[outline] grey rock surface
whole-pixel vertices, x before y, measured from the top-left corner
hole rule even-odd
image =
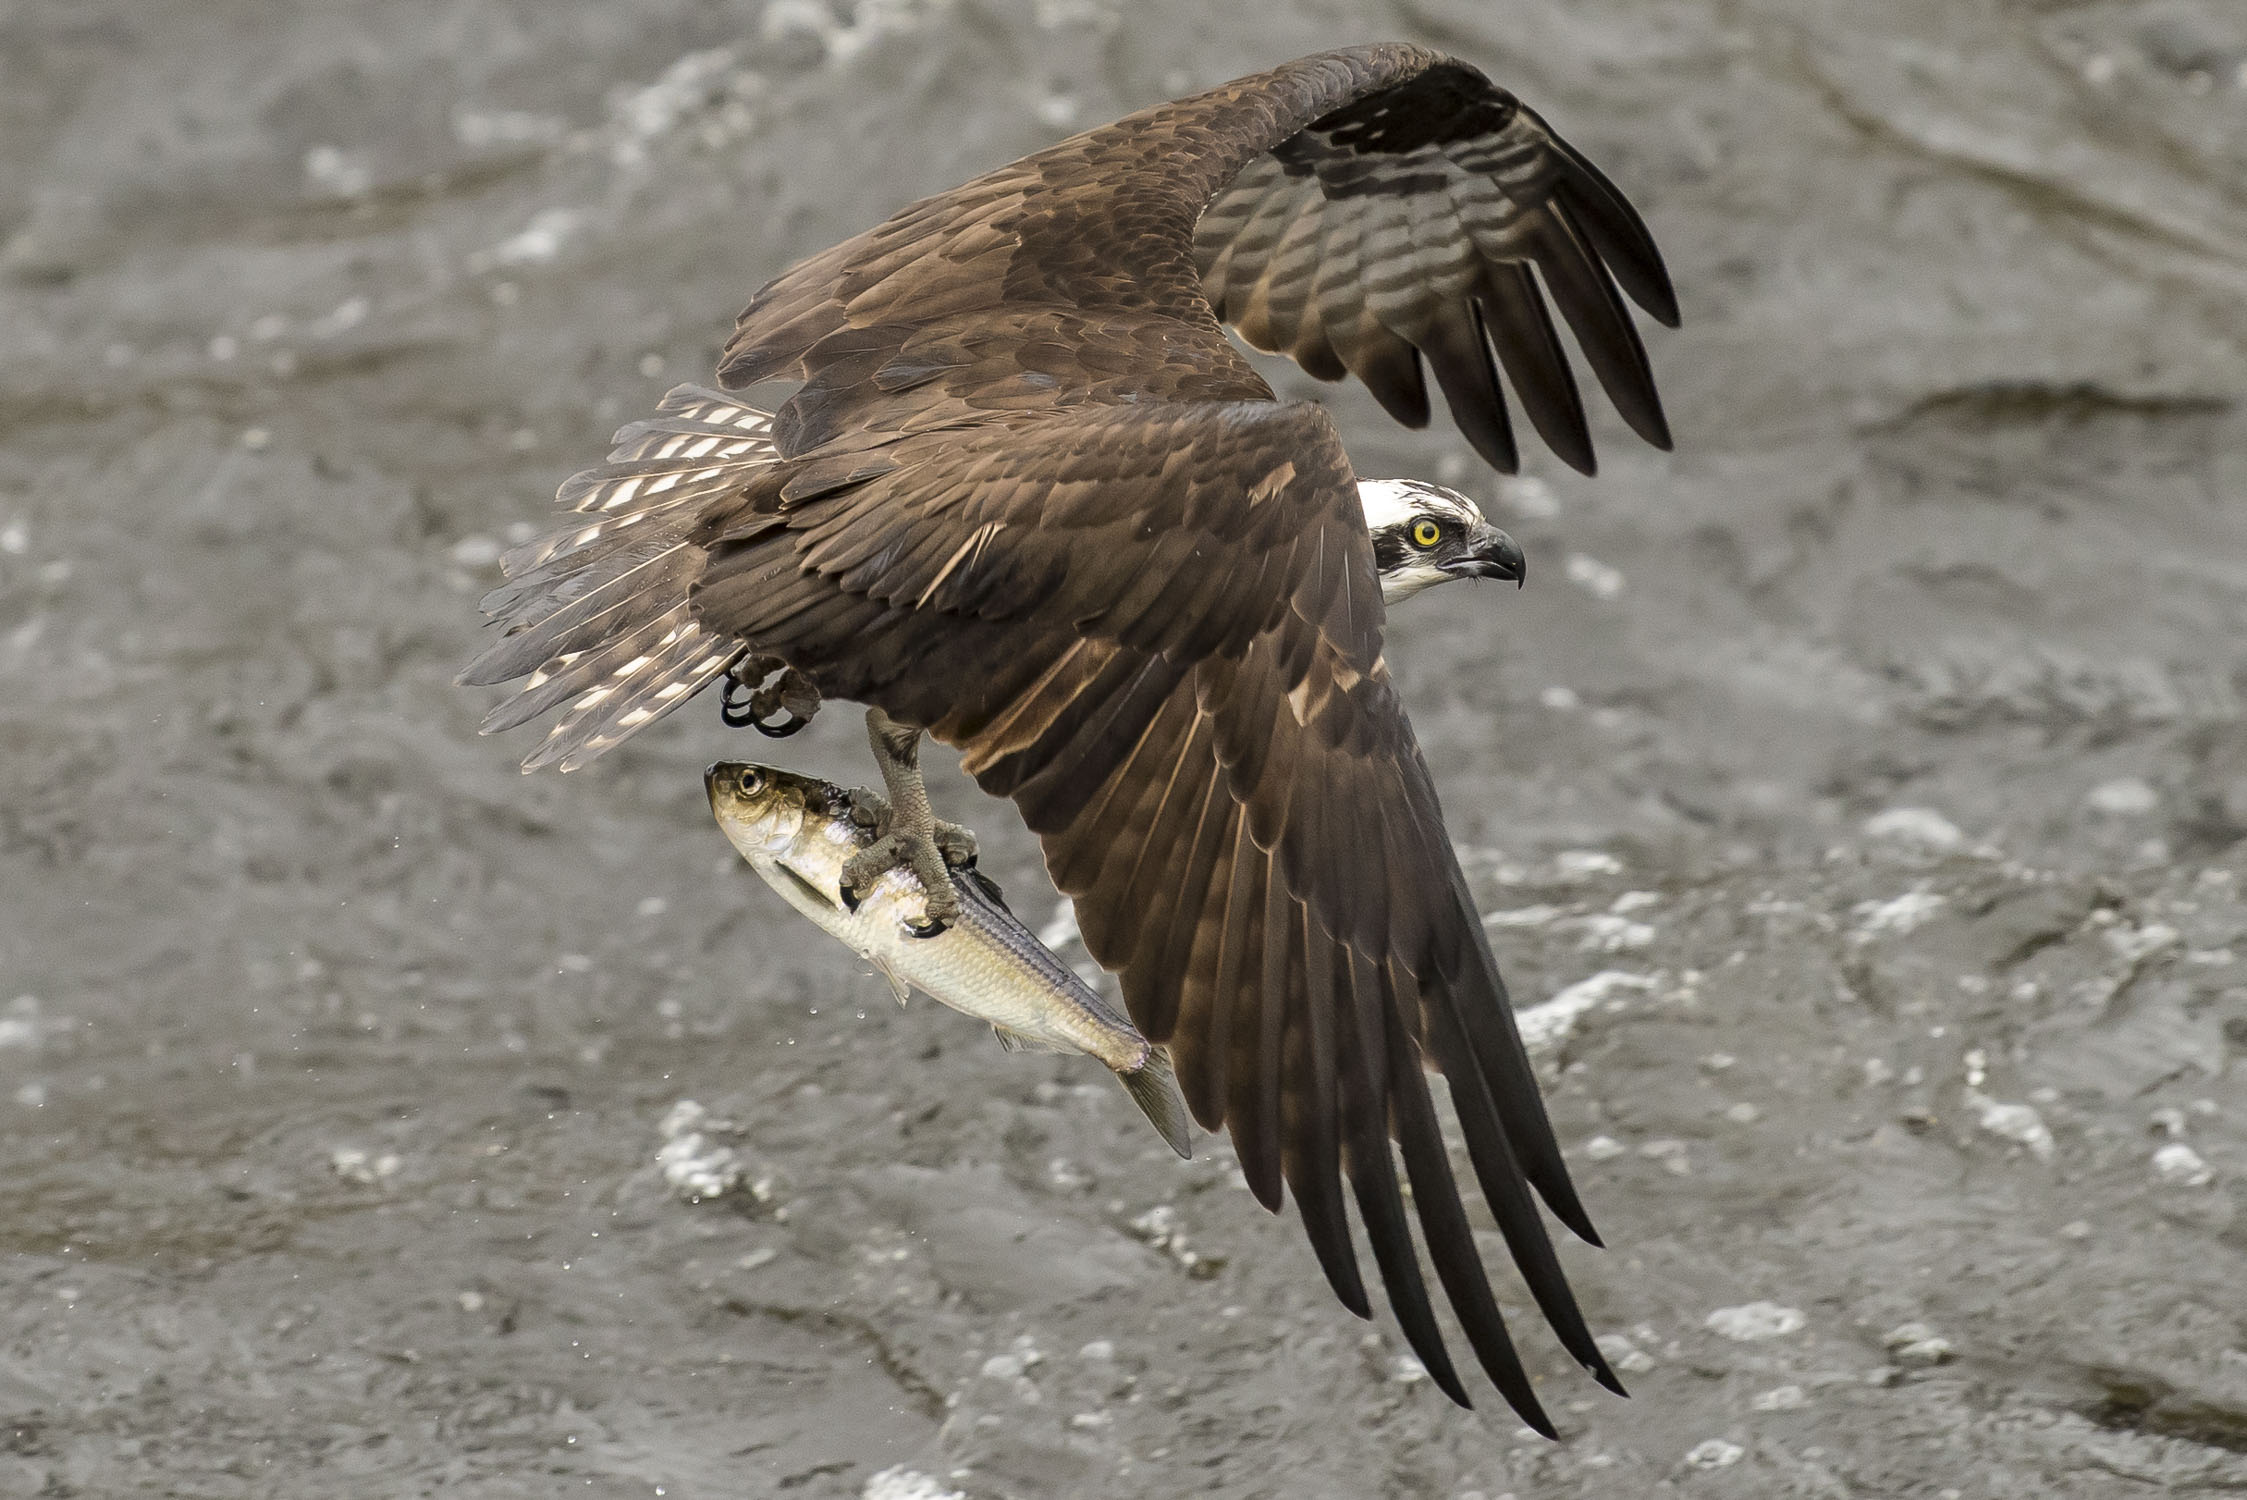
[[[0,1383],[0,1493],[64,1496],[1618,1496],[2096,1497],[2247,1489],[2247,413],[2247,17],[2230,1],[1302,0],[1239,8],[1166,0],[401,0],[333,7],[246,0],[23,0],[0,9]],[[1444,1402],[1386,1321],[1360,1325],[1334,1305],[1294,1224],[1257,1209],[1216,1141],[1179,1165],[1088,1062],[1001,1055],[979,1028],[888,989],[772,900],[709,826],[698,771],[741,741],[691,710],[576,777],[518,777],[521,744],[475,737],[485,700],[451,686],[503,546],[545,521],[552,488],[676,380],[706,378],[734,311],[766,276],[922,194],[1113,114],[1321,47],[1395,35],[1453,48],[1520,90],[1632,193],[1670,255],[1687,327],[1651,340],[1680,451],[1653,455],[1605,415],[1602,476],[1487,480],[1449,431],[1400,432],[1358,390],[1275,377],[1334,406],[1360,468],[1467,484],[1532,553],[1529,590],[1443,590],[1394,620],[1392,657],[1521,1008],[1535,1007],[1554,1116],[1610,1250],[1563,1249],[1633,1401],[1598,1392],[1501,1284],[1564,1441]],[[1043,890],[1028,836],[947,768],[935,791],[1012,892]],[[786,750],[793,764],[864,780],[856,720],[836,711]]]

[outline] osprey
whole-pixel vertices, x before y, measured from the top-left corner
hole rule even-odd
[[[1429,373],[1461,433],[1497,469],[1518,467],[1500,367],[1533,428],[1566,463],[1590,473],[1593,445],[1547,297],[1625,422],[1659,448],[1669,433],[1625,295],[1666,325],[1678,311],[1657,247],[1624,196],[1533,112],[1466,63],[1411,45],[1376,45],[1313,56],[1088,131],[930,199],[782,273],[742,312],[718,373],[727,388],[796,381],[771,415],[721,394],[683,387],[559,497],[586,518],[513,554],[487,609],[505,629],[464,681],[531,680],[486,728],[565,710],[530,765],[579,765],[723,677],[730,719],[785,733],[827,697],[863,702],[890,798],[879,861],[911,864],[933,891],[973,844],[932,816],[915,761],[923,732],[959,749],[965,772],[1019,807],[1096,960],[1118,974],[1134,1024],[1171,1048],[1187,1102],[1205,1128],[1229,1127],[1248,1186],[1273,1211],[1291,1191],[1320,1266],[1345,1306],[1371,1316],[1344,1204],[1351,1196],[1400,1327],[1438,1386],[1468,1404],[1433,1315],[1390,1145],[1395,1142],[1429,1259],[1480,1365],[1527,1423],[1551,1435],[1486,1278],[1423,1070],[1445,1074],[1474,1176],[1535,1301],[1571,1355],[1619,1392],[1573,1300],[1534,1200],[1596,1245],[1556,1143],[1431,781],[1382,657],[1383,602],[1452,575],[1519,576],[1520,554],[1456,496],[1358,481],[1323,409],[1279,401],[1223,330],[1327,380],[1354,374],[1406,426],[1430,420]]]

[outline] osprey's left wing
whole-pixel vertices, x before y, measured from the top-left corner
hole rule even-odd
[[[1043,844],[1056,884],[1075,898],[1088,948],[1120,976],[1136,1024],[1171,1045],[1189,1102],[1205,1126],[1230,1126],[1248,1183],[1275,1210],[1287,1184],[1333,1288],[1355,1312],[1368,1310],[1342,1205],[1346,1178],[1397,1317],[1429,1372],[1454,1399],[1467,1400],[1433,1320],[1388,1144],[1398,1142],[1429,1258],[1483,1366],[1527,1422],[1551,1431],[1508,1339],[1458,1193],[1422,1068],[1445,1072],[1476,1177],[1533,1295],[1572,1355],[1612,1385],[1564,1280],[1530,1190],[1589,1239],[1421,757],[1380,656],[1382,605],[1349,465],[1318,408],[1253,402],[1077,407],[998,427],[902,439],[865,473],[830,476],[795,496],[769,488],[708,527],[709,564],[693,596],[697,620],[808,670],[826,692],[875,704],[957,746],[981,786],[1014,799]]]
[[[1634,432],[1658,448],[1669,449],[1670,435],[1647,356],[1617,284],[1658,320],[1674,328],[1680,315],[1659,251],[1635,209],[1601,172],[1530,110],[1464,63],[1449,61],[1320,117],[1247,165],[1211,202],[1196,225],[1194,249],[1205,292],[1218,315],[1255,348],[1288,355],[1323,380],[1356,374],[1399,422],[1423,427],[1430,412],[1420,362],[1425,359],[1460,430],[1493,467],[1516,472],[1519,455],[1491,359],[1493,350],[1537,432],[1563,460],[1587,475],[1596,467],[1584,410],[1544,294],[1557,306],[1596,376]]]
[[[741,316],[720,375],[729,387],[781,376],[807,383],[780,411],[775,436],[784,458],[841,440],[861,443],[911,423],[961,420],[1127,391],[1176,399],[1270,397],[1266,384],[1221,336],[1218,324],[1328,380],[1355,373],[1400,422],[1422,427],[1430,416],[1424,363],[1461,431],[1488,462],[1511,473],[1519,458],[1498,373],[1502,366],[1533,426],[1568,464],[1590,472],[1594,450],[1550,301],[1623,418],[1648,442],[1667,449],[1671,435],[1626,297],[1672,327],[1679,311],[1659,250],[1635,209],[1602,172],[1520,101],[1463,61],[1417,47],[1376,44],[1307,58],[1100,126],[901,211],[884,223],[793,267],[761,289]]]
[[[609,466],[572,479],[561,496],[590,517],[507,559],[509,582],[486,601],[502,633],[463,680],[533,679],[489,728],[568,706],[528,764],[581,765],[688,699],[754,643],[714,628],[683,605],[702,570],[708,528],[769,487],[794,501],[868,479],[902,462],[894,447],[1091,405],[1270,400],[1273,394],[1221,325],[1328,378],[1355,371],[1391,412],[1415,426],[1428,418],[1425,362],[1462,432],[1494,465],[1513,468],[1517,451],[1498,372],[1503,366],[1532,422],[1567,462],[1589,469],[1592,442],[1548,300],[1626,419],[1653,443],[1669,442],[1660,404],[1624,293],[1665,323],[1678,313],[1659,253],[1636,213],[1604,176],[1522,104],[1466,63],[1420,47],[1376,44],[1308,57],[1088,131],[924,201],[774,277],[741,314],[720,375],[732,387],[778,378],[800,382],[770,419],[714,393],[682,390],[655,419],[626,430]]]

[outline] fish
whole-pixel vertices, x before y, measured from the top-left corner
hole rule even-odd
[[[759,764],[723,761],[708,768],[704,780],[712,812],[736,852],[791,906],[873,964],[886,978],[901,1005],[914,988],[956,1011],[989,1023],[1005,1049],[1088,1054],[1112,1070],[1129,1096],[1178,1156],[1191,1159],[1192,1125],[1167,1049],[1147,1038],[1047,948],[1008,908],[997,884],[971,866],[948,871],[959,901],[959,918],[939,928],[926,917],[927,891],[910,869],[891,869],[847,902],[839,881],[846,860],[876,839],[876,832],[854,818],[852,792],[821,779]]]

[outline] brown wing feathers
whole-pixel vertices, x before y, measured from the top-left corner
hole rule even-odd
[[[920,204],[775,278],[744,310],[720,373],[730,385],[783,377],[801,385],[771,418],[718,393],[682,388],[563,496],[590,519],[507,559],[510,581],[486,602],[508,630],[466,675],[476,682],[533,674],[496,726],[569,705],[534,760],[579,764],[691,695],[746,649],[784,657],[832,696],[870,701],[958,746],[979,785],[1014,799],[1144,1031],[1172,1043],[1185,1096],[1204,1125],[1229,1125],[1249,1188],[1272,1209],[1291,1194],[1322,1270],[1346,1307],[1369,1313],[1344,1201],[1352,1197],[1391,1303],[1414,1350],[1447,1394],[1467,1400],[1438,1332],[1410,1221],[1482,1366],[1526,1421],[1549,1432],[1486,1281],[1422,1070],[1444,1071],[1478,1185],[1534,1297],[1571,1355],[1613,1385],[1564,1281],[1536,1201],[1590,1239],[1419,755],[1381,662],[1379,592],[1346,458],[1316,409],[1279,406],[1218,324],[1328,380],[1354,373],[1407,426],[1430,418],[1429,373],[1464,435],[1501,469],[1518,460],[1499,370],[1550,447],[1587,472],[1594,454],[1552,307],[1633,429],[1666,448],[1668,432],[1624,294],[1666,324],[1677,308],[1652,238],[1613,185],[1531,113],[1466,66],[1413,47],[1368,47],[1309,59],[1099,128]]]
[[[1364,1310],[1339,1189],[1345,1175],[1402,1327],[1442,1388],[1466,1399],[1437,1331],[1387,1141],[1399,1139],[1430,1260],[1486,1371],[1531,1422],[1544,1425],[1490,1296],[1419,1069],[1439,1038],[1484,1194],[1569,1351],[1611,1382],[1575,1310],[1521,1174],[1524,1162],[1559,1161],[1519,1049],[1489,1053],[1422,1017],[1504,1004],[1410,735],[1378,663],[1379,595],[1339,448],[1315,410],[1254,404],[1145,413],[1095,409],[962,440],[922,439],[929,451],[849,494],[778,513],[772,529],[715,557],[696,600],[704,615],[789,656],[824,682],[930,723],[987,791],[1012,796],[1044,843],[1056,885],[1076,896],[1089,950],[1121,975],[1135,1020],[1172,1045],[1189,1103],[1205,1126],[1231,1125],[1245,1177],[1268,1205],[1291,1187],[1321,1263],[1345,1304]],[[943,587],[978,605],[901,612],[881,601],[924,594],[933,565],[959,558]],[[1284,463],[1291,476],[1261,503],[1245,498]],[[1127,545],[1179,543],[1153,568]],[[1523,1122],[1501,1115],[1494,1099],[1526,1092]],[[1186,632],[1155,603],[1167,599],[1199,624]],[[962,545],[996,522],[1001,528],[980,552]],[[1030,570],[1036,589],[988,586]]]
[[[1667,449],[1670,437],[1638,334],[1615,288],[1617,278],[1655,319],[1674,327],[1678,309],[1658,252],[1635,212],[1602,174],[1528,110],[1461,63],[1446,62],[1335,108],[1280,143],[1224,187],[1197,225],[1195,247],[1212,307],[1253,346],[1294,356],[1313,375],[1335,379],[1346,366],[1407,426],[1424,419],[1417,364],[1400,356],[1399,343],[1425,356],[1462,432],[1489,463],[1511,473],[1519,458],[1490,356],[1493,346],[1539,435],[1571,466],[1590,473],[1595,461],[1581,403],[1531,269],[1533,265],[1622,416],[1646,441]]]

